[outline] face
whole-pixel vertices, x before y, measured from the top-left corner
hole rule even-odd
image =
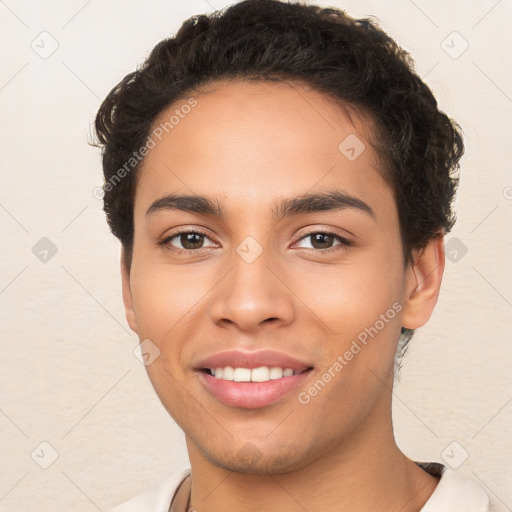
[[[394,355],[402,324],[415,329],[413,309],[408,302],[418,281],[414,269],[404,268],[397,211],[392,191],[381,177],[378,158],[368,139],[368,120],[353,111],[350,117],[327,97],[302,86],[267,83],[219,82],[195,96],[197,103],[192,109],[180,109],[186,100],[167,109],[155,124],[168,120],[176,109],[186,112],[150,151],[139,174],[134,209],[135,232],[131,271],[123,270],[123,289],[128,321],[149,349],[148,374],[163,405],[186,433],[188,448],[213,464],[238,472],[277,473],[298,468],[346,444],[358,432],[373,432],[389,421],[389,388],[392,384]],[[291,368],[281,378],[272,367]],[[225,368],[216,377],[206,368]],[[204,199],[182,198],[178,196],[200,196]],[[242,382],[247,378],[263,382]]]

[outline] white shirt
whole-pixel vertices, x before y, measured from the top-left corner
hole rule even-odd
[[[488,495],[477,483],[462,476],[450,469],[437,463],[426,464],[420,463],[420,465],[430,473],[440,475],[440,480],[433,493],[420,512],[494,512],[498,510],[491,506]],[[110,512],[169,512],[170,506],[178,487],[190,473],[190,466],[172,475],[166,479],[158,486],[142,493],[125,503],[111,510]]]

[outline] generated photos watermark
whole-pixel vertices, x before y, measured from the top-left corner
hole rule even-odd
[[[306,405],[325,388],[327,384],[331,382],[356,355],[360,353],[363,348],[367,346],[369,341],[377,336],[379,333],[403,308],[402,303],[396,302],[377,319],[373,325],[362,330],[352,342],[350,346],[342,355],[338,355],[336,359],[308,389],[299,393],[298,400],[301,404]]]
[[[149,152],[161,141],[165,134],[170,133],[192,110],[198,103],[196,98],[190,97],[180,108],[176,108],[171,116],[164,122],[155,127],[147,138],[145,142],[138,150],[133,152],[131,157],[104,183],[103,187],[97,187],[93,189],[93,196],[99,200],[103,199],[105,193],[113,190],[115,186],[143,161]]]

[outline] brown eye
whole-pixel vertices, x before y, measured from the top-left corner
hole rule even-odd
[[[334,236],[329,234],[323,233],[319,233],[310,235],[313,247],[317,249],[322,249],[331,247],[334,241]]]
[[[347,239],[341,236],[334,233],[328,232],[312,232],[302,237],[299,241],[299,243],[308,240],[310,241],[310,247],[302,246],[303,248],[312,249],[323,250],[327,250],[333,248],[338,245],[347,246],[351,245],[351,242]]]
[[[196,249],[201,248],[203,241],[204,237],[205,236],[197,233],[190,233],[184,234],[179,235],[179,240],[181,244],[184,249]]]
[[[206,247],[212,247],[215,245],[204,246],[204,241],[209,239],[206,234],[194,231],[184,231],[173,234],[162,241],[162,245],[167,246],[170,250],[183,251],[191,251],[205,248]]]

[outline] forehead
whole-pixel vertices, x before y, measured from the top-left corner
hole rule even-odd
[[[215,196],[230,203],[233,207],[248,211],[280,197],[288,197],[338,188],[367,202],[373,202],[383,193],[391,200],[391,192],[381,176],[379,159],[368,138],[371,122],[369,117],[333,100],[328,96],[299,83],[279,83],[259,81],[232,81],[213,83],[172,104],[155,121],[152,133],[160,128],[160,138],[147,156],[139,173],[135,209],[146,207],[162,194],[175,192]],[[192,109],[184,105],[195,105]]]

